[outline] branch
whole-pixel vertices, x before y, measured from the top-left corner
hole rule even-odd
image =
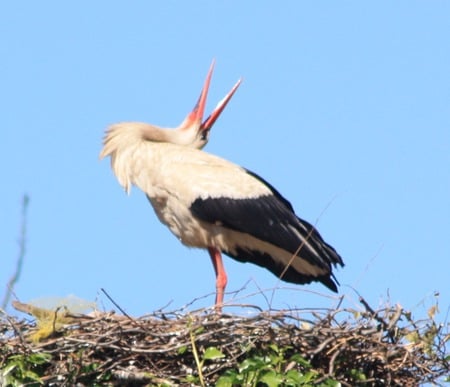
[[[22,270],[24,260],[26,252],[27,213],[29,202],[29,196],[25,193],[22,200],[22,206],[21,225],[19,241],[19,253],[17,258],[15,271],[8,281],[6,288],[6,292],[3,299],[1,308],[5,310],[9,302],[12,294],[13,294],[15,285],[18,283]]]

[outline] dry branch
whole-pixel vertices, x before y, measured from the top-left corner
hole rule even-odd
[[[201,373],[207,385],[213,385],[226,370],[235,368],[242,360],[252,354],[263,353],[274,344],[291,355],[297,353],[310,362],[313,368],[325,378],[330,377],[346,386],[355,385],[351,370],[360,370],[367,378],[363,385],[374,386],[416,385],[427,382],[439,382],[450,370],[445,348],[449,335],[444,326],[436,324],[433,319],[413,321],[409,313],[398,306],[386,307],[376,311],[366,305],[365,311],[338,309],[311,312],[306,310],[273,310],[247,316],[229,315],[218,315],[205,310],[183,315],[178,312],[159,311],[136,319],[111,313],[97,313],[91,316],[71,316],[71,322],[36,344],[27,340],[37,328],[35,324],[10,318],[0,321],[0,371],[12,356],[20,354],[49,353],[52,359],[45,367],[43,378],[46,384],[67,385],[91,385],[94,381],[102,385],[189,385],[186,381],[189,375],[198,376],[198,368],[193,354],[192,337],[194,337],[196,349],[201,356],[207,348],[214,347],[220,350],[226,357],[205,362]],[[300,365],[286,364],[286,370]],[[430,341],[430,332],[435,333]]]

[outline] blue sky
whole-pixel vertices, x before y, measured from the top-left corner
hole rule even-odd
[[[450,86],[449,3],[444,1],[312,2],[218,2],[80,1],[73,3],[42,1],[34,3],[6,2],[0,5],[0,107],[1,117],[0,168],[2,179],[0,207],[0,284],[5,285],[13,271],[17,254],[21,197],[25,192],[30,196],[27,253],[22,275],[15,291],[22,301],[41,297],[74,295],[89,300],[99,299],[107,310],[113,307],[99,291],[104,287],[128,313],[139,316],[170,303],[169,310],[178,308],[199,297],[192,309],[213,304],[214,274],[207,252],[184,248],[157,219],[143,194],[135,188],[127,198],[112,174],[108,161],[97,160],[105,127],[117,121],[145,121],[164,126],[177,126],[195,103],[212,59],[217,61],[209,96],[208,113],[241,76],[244,82],[214,128],[206,151],[220,155],[260,174],[290,200],[299,216],[316,224],[325,239],[340,252],[347,266],[335,273],[351,306],[356,304],[355,288],[375,307],[389,300],[421,314],[433,301],[434,291],[440,292],[440,303],[444,313],[450,302]],[[333,306],[335,298],[319,284],[304,287],[283,284],[262,268],[225,259],[231,292],[243,288],[235,302],[250,302],[268,308],[258,289],[284,288],[275,292],[273,307]]]

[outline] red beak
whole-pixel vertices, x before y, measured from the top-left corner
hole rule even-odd
[[[183,122],[179,127],[179,129],[187,129],[196,126],[199,131],[207,131],[211,129],[215,122],[222,112],[241,83],[241,79],[240,78],[230,91],[217,105],[213,111],[206,120],[202,124],[201,122],[203,118],[208,92],[212,75],[214,69],[215,61],[213,60],[205,80],[205,82],[198,100],[194,108],[187,116]]]

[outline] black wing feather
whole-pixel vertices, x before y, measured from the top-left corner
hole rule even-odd
[[[277,246],[293,254],[302,246],[297,255],[330,274],[315,278],[299,273],[290,266],[285,272],[282,279],[289,282],[300,283],[308,283],[314,280],[320,281],[331,289],[336,291],[336,286],[332,279],[331,266],[338,264],[343,265],[343,261],[334,248],[327,244],[315,228],[309,223],[297,217],[294,212],[292,205],[272,186],[253,172],[246,171],[251,175],[269,188],[273,194],[250,199],[210,198],[203,199],[199,198],[192,203],[191,210],[194,216],[206,222],[214,224],[221,224],[227,228],[252,235],[256,238]],[[240,261],[248,261],[267,268],[279,277],[285,268],[276,257],[270,257],[263,252],[240,249],[237,254],[233,255],[226,251],[223,252]]]

